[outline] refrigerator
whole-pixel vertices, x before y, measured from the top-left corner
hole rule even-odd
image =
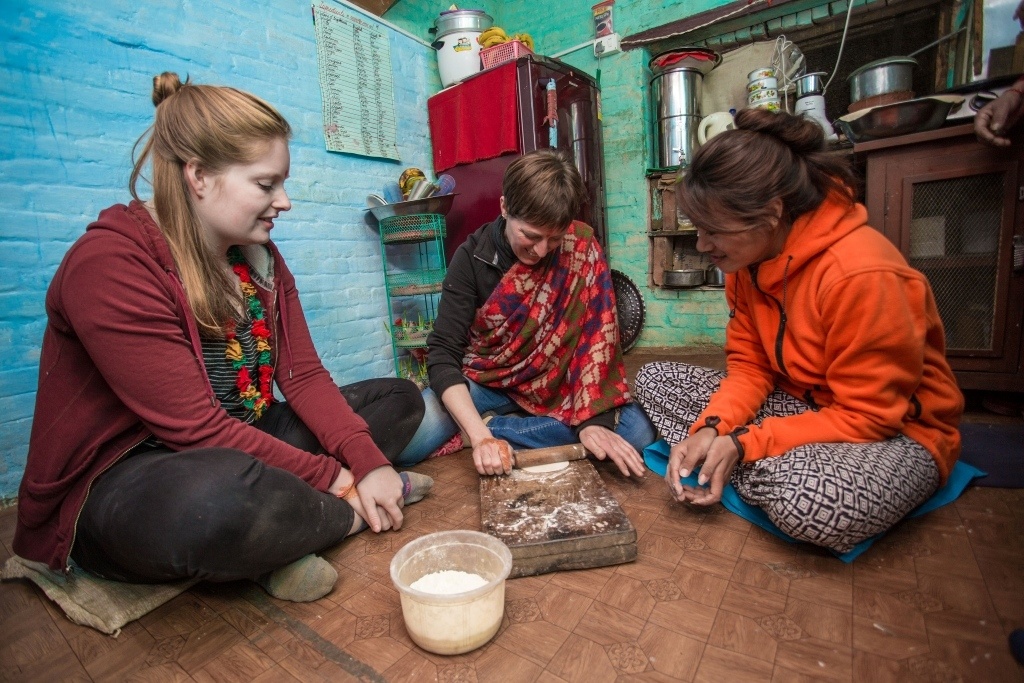
[[[445,254],[448,261],[468,235],[500,214],[499,202],[504,171],[513,160],[528,152],[553,147],[566,153],[574,162],[582,177],[590,198],[576,218],[591,226],[603,248],[607,251],[606,233],[605,194],[598,86],[592,77],[558,60],[535,55],[527,55],[481,72],[436,94],[427,101],[436,174],[447,173],[455,179],[457,195],[446,218]]]

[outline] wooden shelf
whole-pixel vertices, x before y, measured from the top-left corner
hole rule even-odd
[[[854,144],[853,152],[857,154],[895,147],[918,144],[967,135],[973,135],[973,123],[969,123],[940,128],[934,130]]]
[[[653,230],[646,233],[651,237],[690,237],[697,238],[697,230],[676,231],[665,230]]]
[[[724,285],[720,286],[701,285],[692,287],[682,287],[670,286],[662,284],[657,288],[666,291],[724,291]]]

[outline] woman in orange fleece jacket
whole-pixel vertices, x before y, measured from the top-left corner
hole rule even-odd
[[[666,478],[676,500],[705,506],[717,502],[729,480],[746,502],[761,507],[778,527],[791,536],[843,552],[893,525],[932,494],[948,475],[960,451],[958,425],[964,402],[944,355],[944,333],[929,283],[880,232],[867,225],[866,208],[852,199],[853,177],[843,161],[825,154],[822,130],[811,120],[761,110],[742,110],[736,117],[737,129],[718,135],[699,150],[680,187],[680,205],[698,228],[697,247],[725,272],[730,319],[726,332],[727,373],[669,362],[646,364],[637,375],[637,398],[672,448]],[[699,487],[682,486],[678,480],[700,465]]]

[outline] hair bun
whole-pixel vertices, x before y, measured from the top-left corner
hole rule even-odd
[[[799,156],[804,156],[824,151],[825,133],[815,121],[802,116],[797,116],[784,112],[776,113],[761,109],[744,109],[737,113],[735,120],[736,127],[768,135],[777,139],[791,149],[793,153]]]
[[[179,91],[183,85],[188,85],[188,77],[186,77],[186,82],[183,84],[176,72],[164,72],[153,78],[152,102],[156,107],[165,100]]]

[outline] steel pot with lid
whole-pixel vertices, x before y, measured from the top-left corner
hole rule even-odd
[[[850,98],[852,103],[871,97],[904,91],[912,91],[913,75],[913,69],[917,64],[917,60],[904,56],[879,59],[864,65],[852,72],[848,78],[850,85]]]
[[[437,35],[432,44],[436,51],[439,73],[442,86],[446,88],[460,82],[480,71],[480,56],[481,46],[478,41],[480,34],[492,26],[494,19],[481,10],[449,10],[441,13],[435,21],[435,26],[429,30]]]
[[[493,25],[493,18],[481,10],[465,9],[443,11],[435,20],[435,26],[429,30],[438,39],[453,33],[464,32],[471,32],[482,33]]]
[[[703,78],[722,61],[722,56],[713,50],[702,47],[683,47],[661,53],[650,60],[649,64],[652,74],[651,84],[652,114],[657,117],[652,126],[658,133],[651,138],[654,145],[652,157],[658,167],[667,167],[689,163],[699,146],[697,132],[701,117],[700,106]]]

